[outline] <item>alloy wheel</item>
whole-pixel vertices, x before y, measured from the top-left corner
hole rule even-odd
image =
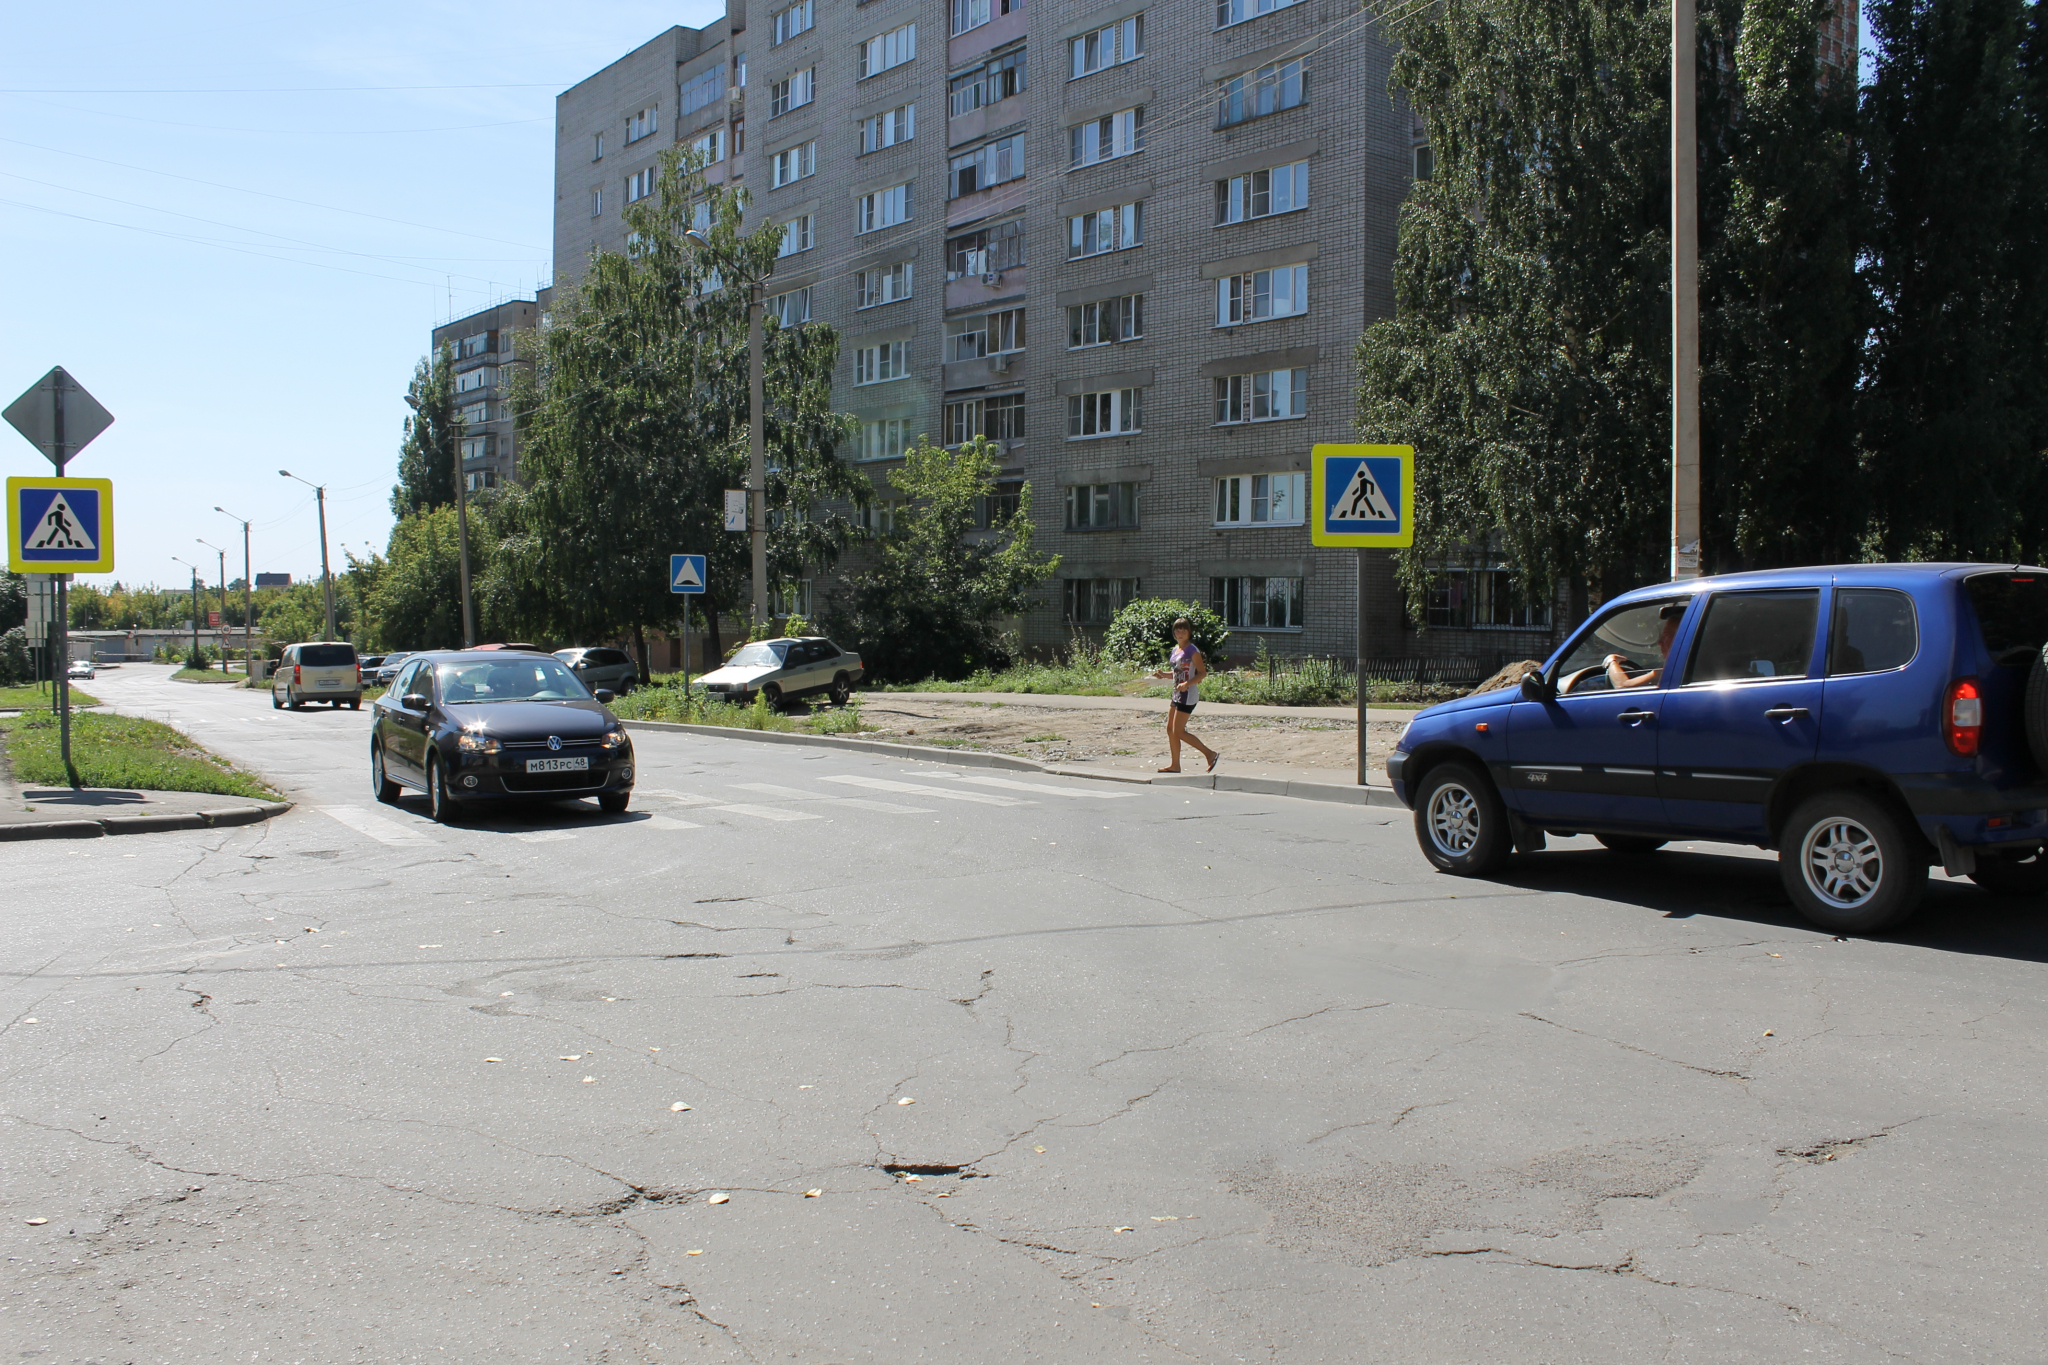
[[[1429,833],[1432,841],[1441,852],[1448,856],[1457,857],[1468,853],[1479,840],[1481,814],[1477,800],[1469,790],[1454,783],[1445,783],[1432,794],[1428,810]]]
[[[1813,825],[1802,840],[1800,862],[1807,887],[1826,904],[1842,909],[1860,908],[1877,895],[1883,883],[1883,858],[1876,836],[1855,820],[1832,816]]]

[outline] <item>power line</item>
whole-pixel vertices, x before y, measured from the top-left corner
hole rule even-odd
[[[211,125],[133,115],[110,110],[86,109],[44,100],[24,99],[25,103],[78,115],[113,118],[156,126],[247,134],[265,134],[294,137],[333,135],[359,136],[433,133],[506,127],[549,121],[549,117],[542,117],[461,125],[376,130],[255,128],[229,125]]]
[[[0,88],[0,94],[139,94],[143,95],[188,94],[313,93],[521,89],[566,89],[575,82],[538,83],[324,87],[299,86],[283,87],[145,88],[86,89],[82,88]]]

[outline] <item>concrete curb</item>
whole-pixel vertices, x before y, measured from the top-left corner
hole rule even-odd
[[[44,839],[85,838],[242,826],[262,822],[292,810],[294,802],[262,803],[188,813],[145,815],[115,815],[92,819],[60,820],[0,824],[0,843]]]
[[[1406,809],[1390,789],[1218,774],[1151,775],[1091,770],[1071,765],[1060,765],[1009,755],[825,736],[794,734],[668,722],[625,720],[620,723],[629,730],[663,731],[768,743],[840,748],[917,761],[1034,772],[1093,780],[1262,794],[1384,808]]]

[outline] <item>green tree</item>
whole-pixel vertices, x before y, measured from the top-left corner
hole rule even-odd
[[[1192,640],[1213,666],[1221,662],[1229,633],[1225,620],[1212,609],[1197,602],[1157,598],[1132,600],[1119,610],[1103,636],[1102,653],[1105,659],[1126,664],[1158,666],[1166,663],[1177,642],[1171,626],[1175,620],[1185,618],[1190,622]]]
[[[2042,464],[2048,441],[2048,252],[2043,219],[2048,200],[2048,24],[2041,4],[2027,0],[1874,0],[1867,11],[1877,49],[1874,77],[1863,96],[1862,125],[1870,218],[1866,273],[1878,304],[1861,407],[1865,484],[1875,512],[1870,548],[1887,558],[2035,558],[2048,551],[2048,490]]]
[[[321,582],[315,577],[281,590],[264,608],[259,619],[267,641],[274,646],[325,639],[325,611]],[[345,574],[335,577],[336,634],[343,639],[358,640],[360,617],[356,595],[349,590],[349,579]]]
[[[1016,512],[996,521],[985,534],[976,534],[978,509],[995,494],[999,462],[989,441],[979,437],[951,451],[921,437],[889,479],[910,504],[897,514],[894,532],[880,540],[878,560],[859,574],[849,598],[832,603],[825,614],[835,634],[856,641],[870,676],[909,682],[929,676],[957,678],[981,669],[1007,666],[1012,652],[1000,624],[1034,605],[1029,592],[1056,572],[1060,557],[1033,551],[1030,484],[1022,485]]]
[[[414,413],[405,420],[396,484],[390,497],[393,515],[400,518],[414,512],[453,504],[456,498],[455,470],[462,425],[456,417],[452,348],[444,343],[434,354],[418,361],[406,398]]]
[[[27,616],[26,577],[0,568],[0,634],[24,625]]]
[[[365,639],[370,647],[386,651],[461,648],[462,632],[457,512],[452,506],[407,515],[394,526],[386,555],[378,561],[365,594]],[[472,564],[487,560],[493,547],[492,522],[480,498],[471,504],[469,521]],[[477,622],[486,639],[500,635],[489,611]]]

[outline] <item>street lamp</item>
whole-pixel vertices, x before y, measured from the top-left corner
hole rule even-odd
[[[195,537],[195,541],[209,548],[215,549],[217,554],[220,588],[219,594],[221,623],[216,630],[216,643],[221,646],[221,654],[224,674],[228,672],[226,652],[223,641],[223,634],[225,627],[225,594],[226,590],[225,567],[225,550],[201,538]]]
[[[191,604],[192,654],[197,657],[199,647],[198,638],[199,569],[196,565],[177,556],[170,556],[174,561],[185,565],[192,571]]]
[[[466,512],[466,475],[462,466],[461,442],[459,436],[455,445],[454,476],[458,515],[460,582],[462,613],[463,645],[466,650],[475,644],[471,595],[471,581]],[[418,415],[422,410],[420,401],[409,392],[404,399]],[[467,422],[461,423],[466,430]]]
[[[755,623],[767,621],[765,487],[765,369],[763,323],[765,277],[748,279],[749,437],[749,462],[748,493],[752,580],[752,610]],[[685,230],[684,236],[702,249],[710,248],[709,237],[695,228]]]
[[[322,562],[322,576],[325,612],[326,640],[336,639],[336,620],[331,575],[329,568],[327,537],[324,510],[324,485],[319,485],[281,469],[280,476],[300,482],[315,489],[318,504]]]
[[[240,518],[216,505],[214,510],[241,522],[244,539],[245,559],[244,589],[245,609],[244,631],[245,679],[254,677],[251,635],[253,619],[252,604],[252,582],[250,556],[250,524],[248,520]]]

